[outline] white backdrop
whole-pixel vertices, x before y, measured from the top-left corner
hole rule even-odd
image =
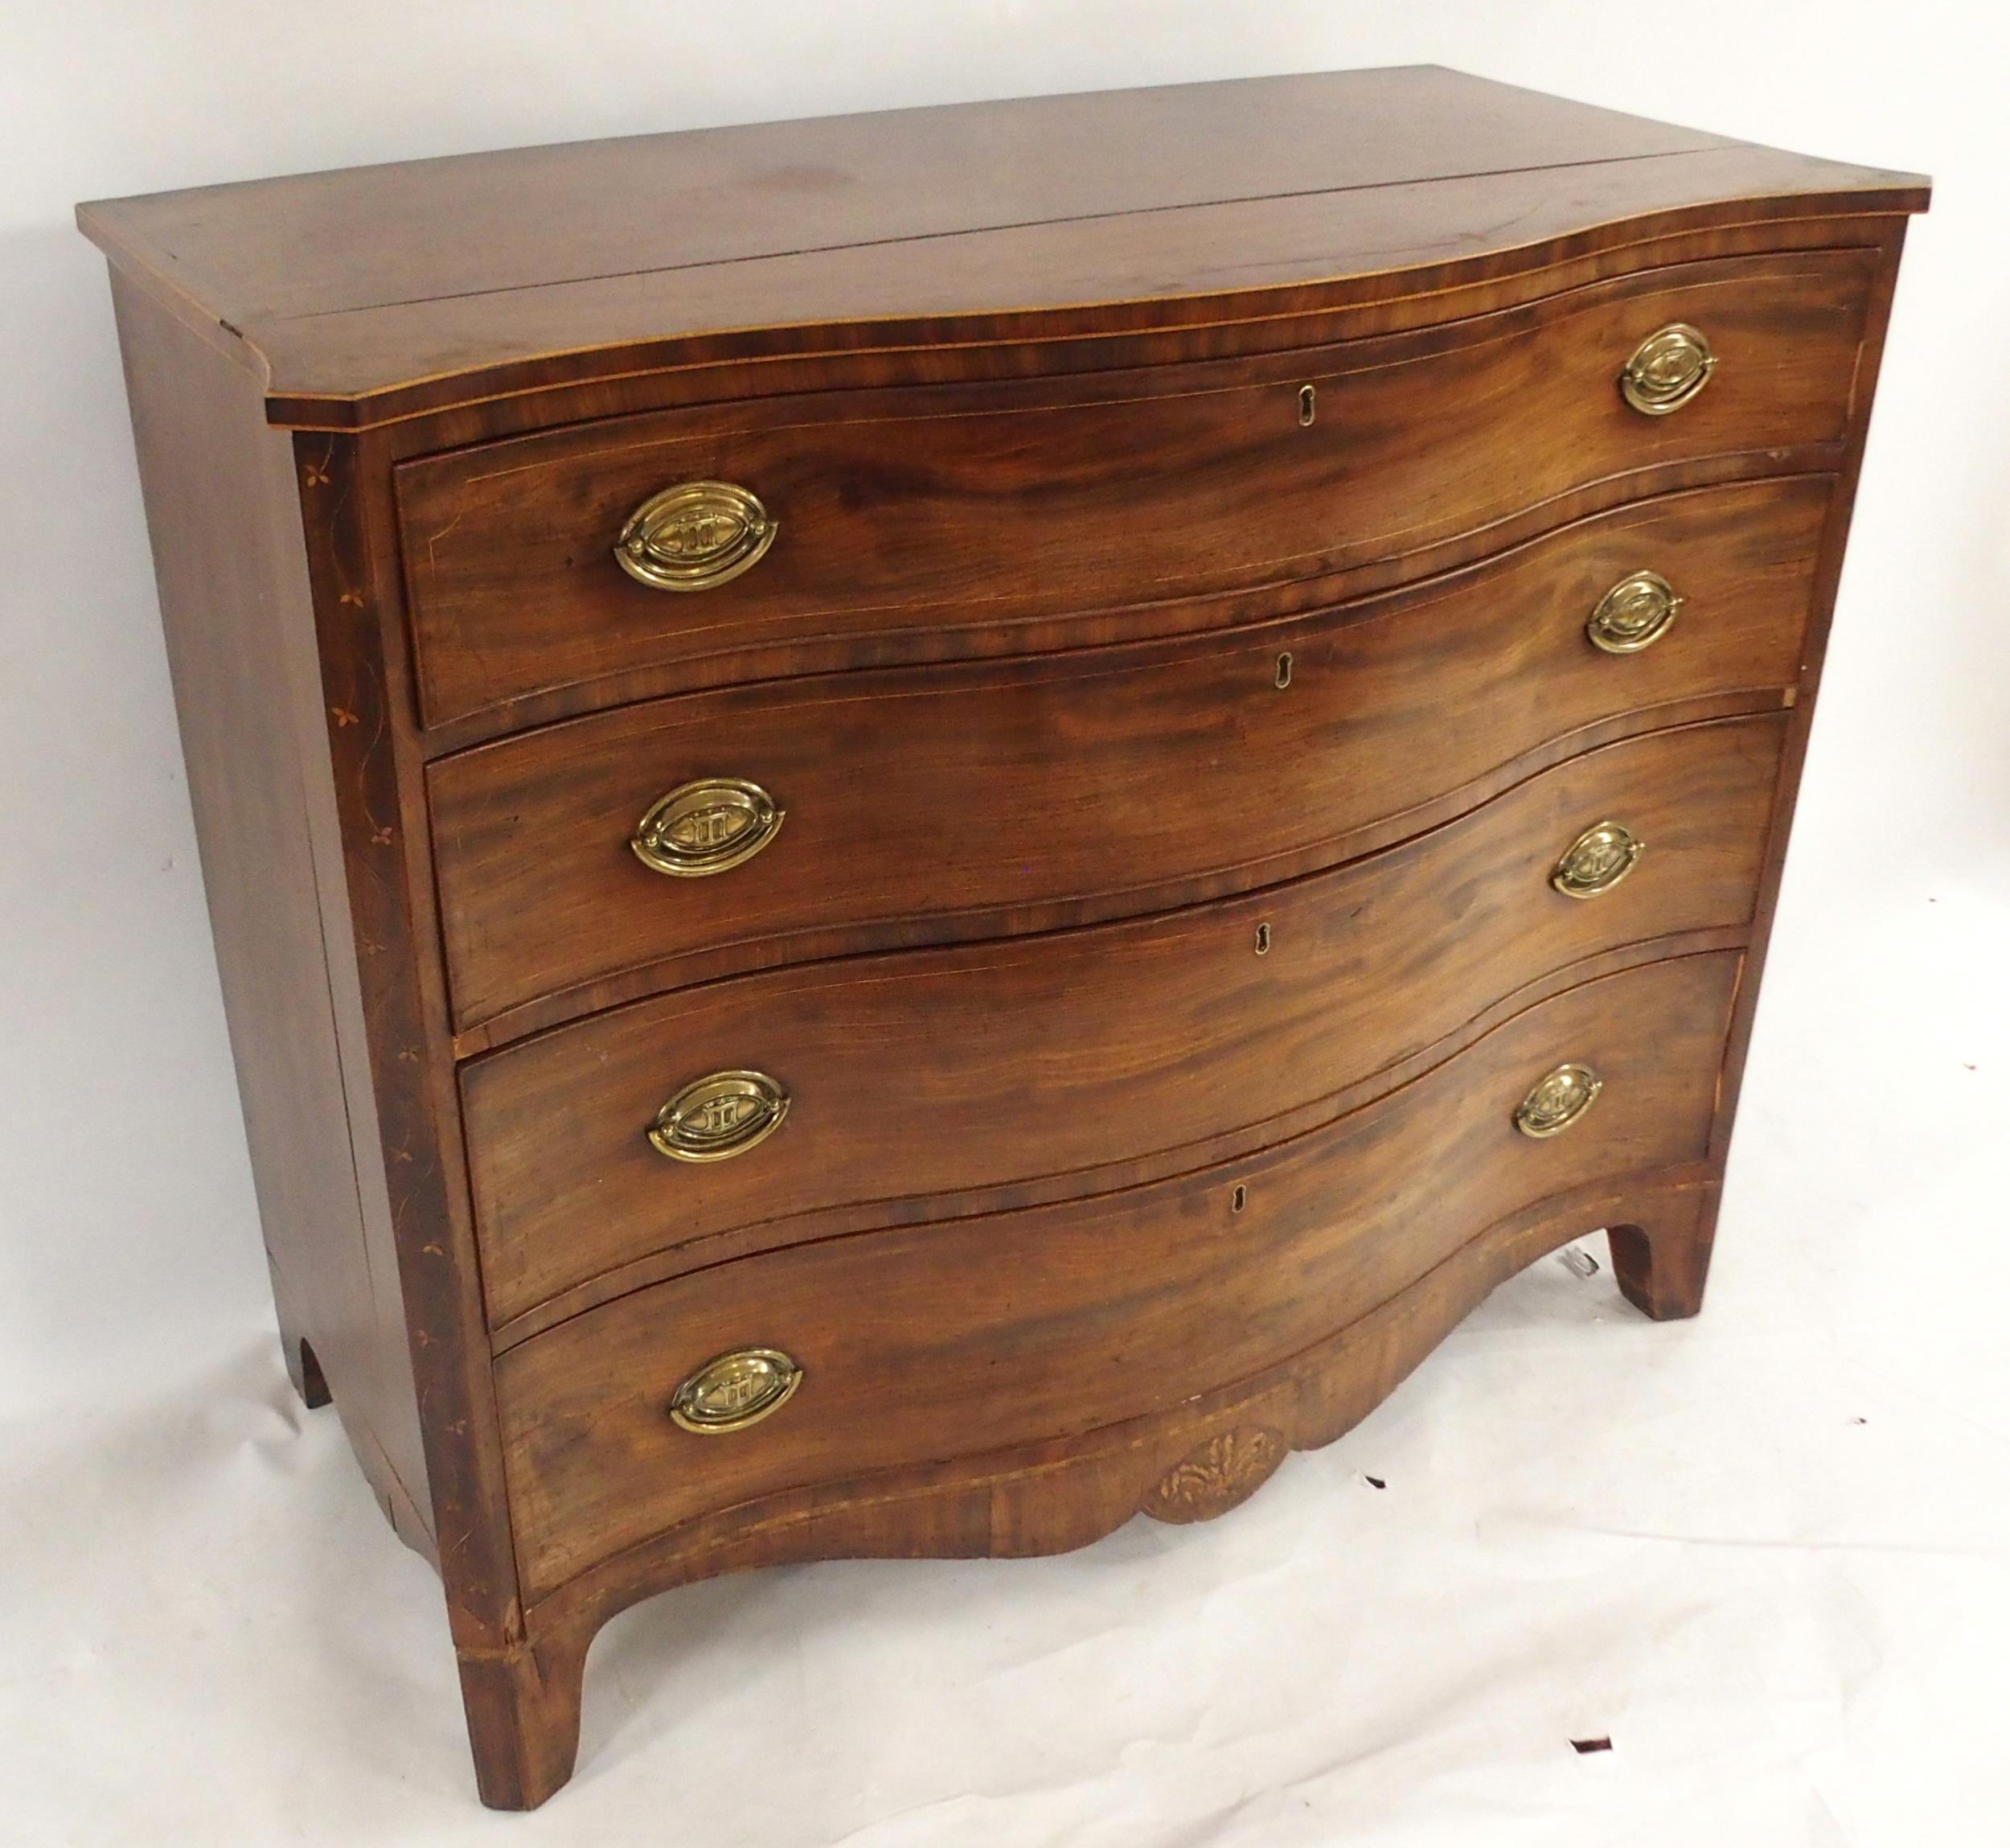
[[[1995,1839],[2010,1800],[1998,1725],[2010,1702],[2010,1374],[1998,1318],[2010,1271],[2002,1168],[2010,1148],[2010,146],[2001,11],[1948,1],[1687,0],[1677,19],[1603,1],[1309,0],[739,0],[736,5],[369,0],[322,7],[72,2],[0,18],[0,1774],[10,1839],[31,1843],[474,1841],[810,1844],[1387,1842],[1876,1844]],[[843,1566],[755,1575],[658,1600],[613,1625],[592,1660],[581,1780],[535,1818],[507,1822],[475,1810],[435,1584],[382,1526],[329,1420],[298,1413],[281,1377],[177,745],[103,268],[69,220],[76,199],[490,146],[970,98],[1427,60],[1706,129],[1937,178],[1905,262],[1705,1317],[1659,1329],[1549,1263],[1509,1285],[1387,1407],[1334,1449],[1298,1460],[1233,1519],[1179,1534],[1138,1525],[1088,1554],[1036,1565]],[[1579,1758],[1568,1738],[1609,1732],[1614,1751]]]

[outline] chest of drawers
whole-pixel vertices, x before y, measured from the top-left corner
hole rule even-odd
[[[1426,69],[1110,93],[525,150],[87,205],[80,222],[108,254],[206,879],[288,1367],[306,1398],[334,1404],[393,1524],[441,1567],[484,1800],[534,1805],[570,1775],[588,1644],[621,1606],[704,1575],[820,1556],[1039,1554],[1087,1543],[1134,1516],[1208,1517],[1363,1415],[1504,1275],[1569,1238],[1607,1228],[1620,1287],[1651,1316],[1694,1313],[1905,224],[1925,182],[1774,152]]]

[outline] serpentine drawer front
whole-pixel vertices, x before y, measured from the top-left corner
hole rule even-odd
[[[1619,1289],[1650,1316],[1696,1313],[1904,232],[1924,181],[1788,154],[1424,69],[1121,92],[540,149],[84,205],[79,222],[109,255],[178,704],[287,1367],[310,1405],[332,1398],[391,1521],[441,1571],[483,1801],[533,1806],[572,1774],[586,1648],[609,1615],[651,1592],[727,1570],[832,1556],[1042,1553],[1087,1543],[1138,1512],[1173,1522],[1216,1515],[1359,1419],[1503,1275],[1568,1239],[1605,1229]]]
[[[1785,725],[1778,715],[1661,731],[1572,760],[1403,845],[1258,893],[1053,935],[799,965],[630,1004],[491,1054],[463,1068],[466,1131],[490,1312],[507,1323],[567,1289],[617,1287],[668,1246],[698,1263],[732,1250],[916,1216],[923,1201],[1036,1183],[1101,1188],[1137,1162],[1185,1169],[1224,1144],[1258,1145],[1336,1106],[1348,1090],[1440,1045],[1500,1000],[1650,942],[1744,928],[1752,914]],[[768,1073],[789,1096],[787,1118],[757,1150],[697,1167],[664,1160],[644,1133],[676,1090],[716,1070]],[[1573,902],[1553,884],[1559,862],[1587,827],[1610,820],[1641,844],[1639,866],[1596,903]]]
[[[837,1239],[713,1267],[624,1296],[507,1351],[497,1370],[505,1448],[531,1591],[551,1591],[605,1555],[729,1506],[758,1521],[761,1503],[788,1490],[1003,1450],[1120,1423],[1278,1366],[1398,1294],[1454,1253],[1476,1216],[1497,1219],[1602,1177],[1703,1163],[1740,957],[1729,951],[1662,961],[1582,984],[1513,1017],[1426,1073],[1337,1121],[1236,1160],[1094,1199]],[[683,1379],[753,1338],[801,1369],[802,1389],[768,1427],[736,1443],[708,1443],[662,1416]],[[1602,1088],[1581,1123],[1553,1140],[1517,1133],[1514,1111],[1535,1083],[1565,1057],[1596,1072]]]
[[[1854,248],[1653,268],[1430,330],[1204,366],[1106,372],[1060,387],[987,386],[793,396],[593,425],[403,465],[396,477],[423,709],[437,723],[552,688],[576,704],[606,703],[622,670],[719,673],[718,655],[757,655],[779,643],[1025,621],[1330,574],[1358,559],[1455,547],[1532,506],[1695,458],[1795,452],[1832,468],[1844,437],[1873,253]],[[683,587],[721,593],[702,613],[625,568],[620,536],[655,490],[715,480],[714,542],[727,550],[726,569]],[[1704,322],[1717,371],[1681,417],[1639,416],[1613,383],[1651,329]],[[1421,430],[1448,417],[1460,426],[1458,442],[1419,442]],[[757,552],[728,538],[752,516],[762,528]]]
[[[429,770],[450,990],[470,1046],[636,993],[795,957],[1061,925],[1157,908],[1205,875],[1213,892],[1248,889],[1412,836],[1560,757],[1611,737],[1716,712],[1778,708],[1798,677],[1829,480],[1820,475],[1704,490],[1628,506],[1424,586],[1221,635],[1080,651],[1007,663],[824,676],[638,704],[448,756]],[[1664,637],[1636,653],[1606,652],[1586,634],[1595,611],[1644,560],[1656,561],[1683,600]],[[738,852],[687,855],[692,877],[626,848],[666,795],[711,788]],[[773,815],[758,827],[730,786],[752,782]]]

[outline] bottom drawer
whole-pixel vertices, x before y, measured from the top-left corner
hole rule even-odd
[[[496,1378],[519,1556],[527,1595],[540,1595],[607,1555],[691,1518],[772,1493],[1076,1433],[1161,1408],[1271,1365],[1360,1317],[1500,1218],[1593,1180],[1703,1158],[1741,955],[1727,951],[1659,962],[1589,983],[1524,1011],[1422,1077],[1331,1124],[1244,1160],[1143,1187],[1045,1207],[830,1240],[735,1261],[637,1292],[529,1339],[498,1358]],[[766,1418],[728,1430],[688,1430],[671,1415],[681,1386],[722,1353],[773,1350],[800,1370],[795,1390]],[[1602,1085],[1581,1118],[1553,1136],[1518,1133],[1516,1109],[1543,1076],[1566,1062],[1590,1069]],[[727,1386],[708,1410],[728,1414],[736,1402]]]

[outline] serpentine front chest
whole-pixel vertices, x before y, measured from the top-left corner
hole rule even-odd
[[[441,1565],[484,1800],[534,1805],[571,1773],[586,1646],[615,1609],[704,1575],[816,1556],[1034,1554],[1085,1544],[1133,1516],[1208,1517],[1363,1415],[1504,1275],[1568,1238],[1606,1227],[1621,1287],[1651,1316],[1694,1313],[1905,221],[1926,186],[1417,68],[1082,96],[552,147],[168,194],[80,208],[112,272],[191,783],[288,1366],[311,1403],[330,1394],[393,1522]]]

